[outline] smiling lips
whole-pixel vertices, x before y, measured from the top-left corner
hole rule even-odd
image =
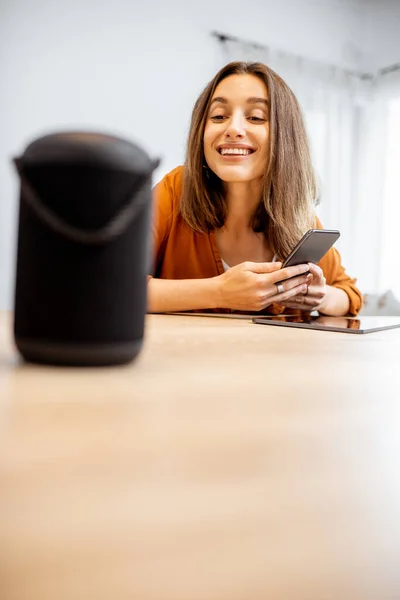
[[[247,156],[253,153],[255,150],[247,146],[237,146],[225,145],[217,148],[217,151],[223,156]]]

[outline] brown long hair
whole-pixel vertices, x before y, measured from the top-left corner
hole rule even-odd
[[[305,232],[315,224],[315,208],[317,192],[306,131],[299,103],[288,85],[270,68],[260,62],[231,62],[220,70],[205,88],[196,102],[192,113],[183,178],[183,186],[180,211],[183,218],[194,230],[205,233],[220,228],[224,225],[227,210],[223,182],[206,165],[203,140],[205,127],[212,98],[218,84],[230,75],[243,74],[255,75],[265,83],[268,92],[270,111],[269,118],[270,124],[268,162],[263,180],[260,204],[253,218],[253,229],[258,232],[263,231],[266,235],[272,250],[281,258],[287,255]]]

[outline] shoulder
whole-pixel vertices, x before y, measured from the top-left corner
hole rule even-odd
[[[163,177],[159,183],[153,189],[153,230],[164,239],[169,233],[174,223],[177,223],[180,217],[180,203],[182,191],[183,166],[179,166],[174,169]]]
[[[179,203],[182,191],[182,185],[184,168],[182,165],[177,167],[164,176],[158,184],[154,187],[153,192],[155,198],[157,202],[166,203],[172,206],[178,205]]]

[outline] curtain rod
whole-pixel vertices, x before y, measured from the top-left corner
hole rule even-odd
[[[212,31],[211,35],[216,38],[220,43],[233,42],[244,44],[254,49],[268,51],[270,47],[251,41],[247,41],[223,32]],[[382,76],[393,72],[400,71],[400,63],[394,63],[378,70],[374,73],[352,71],[348,69],[341,69],[349,74],[354,75],[363,80],[373,80],[378,76]],[[326,67],[341,68],[337,66],[325,64]],[[301,56],[298,56],[298,58],[309,60]]]
[[[400,70],[400,63],[395,63],[391,65],[389,65],[387,66],[378,70],[377,75],[385,75]]]

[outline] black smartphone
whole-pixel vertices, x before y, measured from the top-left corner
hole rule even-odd
[[[282,267],[283,268],[300,264],[306,264],[310,262],[315,264],[319,262],[340,236],[340,232],[336,230],[312,229],[305,233],[293,250],[283,262]]]

